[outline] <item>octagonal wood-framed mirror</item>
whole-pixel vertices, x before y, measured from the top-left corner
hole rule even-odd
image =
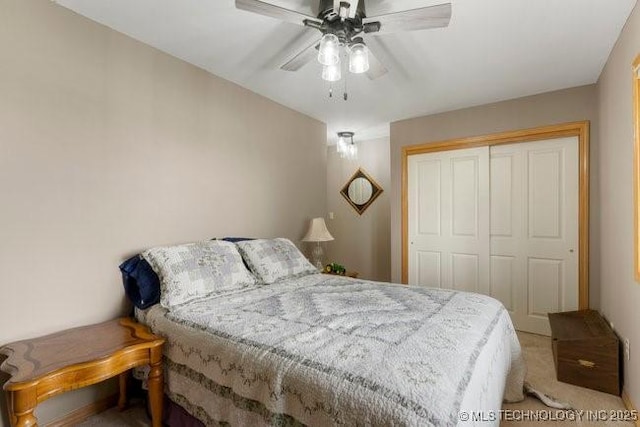
[[[365,211],[383,191],[380,185],[360,167],[346,183],[340,192],[345,199],[354,209],[361,216]]]

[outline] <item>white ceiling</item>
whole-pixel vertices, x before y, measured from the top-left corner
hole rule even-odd
[[[373,82],[363,75],[348,75],[349,101],[342,101],[342,87],[336,88],[334,98],[328,98],[328,84],[320,79],[321,66],[315,61],[295,73],[280,70],[279,66],[317,35],[316,31],[236,9],[232,0],[55,0],[60,4],[96,21],[294,109],[327,123],[330,137],[340,130],[354,130],[358,140],[386,135],[391,121],[451,110],[596,82],[612,48],[637,0],[452,0],[453,14],[449,28],[377,36],[367,41],[391,72]],[[440,0],[366,0],[367,14],[371,16],[445,2]],[[266,0],[270,3],[316,15],[317,0]]]

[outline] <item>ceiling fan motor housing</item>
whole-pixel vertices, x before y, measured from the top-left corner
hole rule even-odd
[[[334,0],[320,0],[320,11],[318,18],[322,20],[322,25],[308,25],[317,28],[324,34],[335,34],[338,38],[341,44],[348,45],[354,43],[354,37],[363,32],[370,32],[377,31],[379,27],[379,23],[373,23],[378,25],[375,29],[373,27],[369,28],[369,24],[363,25],[362,19],[366,16],[364,2],[359,0],[354,18],[342,18],[341,15],[348,13],[350,6],[350,2],[341,2],[339,11],[334,10]]]
[[[334,9],[334,0],[320,0],[319,5],[319,11],[318,18],[322,20],[329,18],[331,18],[332,15],[339,16],[339,10]],[[365,6],[364,1],[360,0],[358,3],[357,9],[355,15],[361,19],[366,17]],[[340,1],[340,8],[345,7],[349,9],[351,8],[351,2],[347,1]]]

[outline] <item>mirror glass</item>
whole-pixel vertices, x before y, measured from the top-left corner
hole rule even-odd
[[[372,185],[366,178],[362,177],[358,177],[352,181],[349,185],[348,190],[348,195],[350,200],[354,203],[358,205],[363,205],[368,202],[371,198],[373,194],[373,189]]]
[[[383,190],[364,170],[360,168],[355,173],[347,182],[340,192],[347,202],[361,215],[373,202],[382,192]]]

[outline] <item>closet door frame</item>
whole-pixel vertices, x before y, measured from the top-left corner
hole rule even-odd
[[[579,253],[578,266],[578,273],[579,309],[589,309],[589,131],[590,121],[581,121],[542,127],[504,132],[480,136],[461,138],[402,147],[402,190],[401,194],[402,226],[402,283],[408,284],[408,157],[414,155],[452,150],[536,141],[567,137],[578,137],[579,199],[578,208]]]

